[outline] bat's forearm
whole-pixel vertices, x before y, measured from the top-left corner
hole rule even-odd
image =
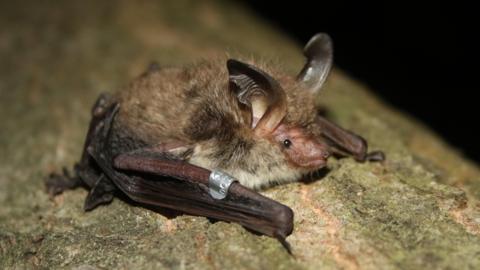
[[[367,152],[367,144],[365,140],[361,137],[349,131],[344,129],[322,117],[318,115],[317,122],[322,129],[322,135],[332,142],[335,147],[339,147],[339,150],[346,152],[352,155],[358,160],[365,160]]]
[[[235,182],[228,188],[228,196],[222,200],[214,199],[209,192],[209,183],[210,171],[181,161],[165,160],[125,154],[114,158],[114,165],[117,169],[128,170],[150,174],[150,177],[132,177],[130,181],[120,183],[131,197],[139,202],[171,208],[195,215],[200,215],[227,221],[236,222],[248,228],[266,235],[283,238],[290,234],[293,228],[293,211],[286,206],[265,197]],[[158,175],[168,177],[159,179]],[[184,180],[182,181],[174,180],[173,178]]]
[[[177,160],[160,160],[157,158],[150,158],[127,154],[123,154],[116,157],[113,162],[113,166],[120,169],[145,172],[157,175],[167,176],[187,181],[200,183],[208,185],[208,180],[210,173],[210,171],[206,169]]]
[[[368,154],[368,146],[366,140],[360,136],[337,125],[320,116],[317,117],[317,122],[320,126],[322,130],[322,134],[332,145],[333,151],[341,155],[351,155],[358,161],[381,161],[385,159],[384,153],[380,151],[375,151]]]

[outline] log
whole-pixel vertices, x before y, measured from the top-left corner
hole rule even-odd
[[[214,269],[480,269],[480,171],[477,165],[468,160],[422,124],[378,99],[363,85],[336,68],[318,98],[319,104],[325,107],[330,118],[345,127],[365,136],[370,143],[370,149],[383,149],[388,156],[385,163],[358,163],[351,159],[330,160],[328,173],[316,181],[283,185],[266,190],[263,194],[291,207],[295,213],[295,230],[289,238],[295,256],[289,256],[280,243],[269,237],[255,235],[238,225],[185,215],[171,218],[118,199],[111,204],[86,213],[82,209],[86,191],[81,189],[69,191],[51,200],[45,192],[43,182],[47,174],[73,165],[79,158],[90,115],[90,108],[100,92],[116,90],[142,72],[153,59],[163,66],[179,66],[216,54],[245,55],[276,62],[293,76],[303,65],[302,47],[252,14],[248,9],[233,1],[87,1],[1,1],[0,13],[0,168],[0,269],[35,268],[59,268],[90,269],[111,268],[136,269],[181,268]]]

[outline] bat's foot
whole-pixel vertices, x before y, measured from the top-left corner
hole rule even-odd
[[[66,190],[74,189],[82,185],[82,180],[78,177],[72,177],[67,169],[63,168],[62,174],[54,173],[50,174],[47,179],[45,183],[47,191],[49,195],[54,196],[60,194]]]

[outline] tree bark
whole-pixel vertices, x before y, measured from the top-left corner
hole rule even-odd
[[[385,163],[358,163],[351,159],[331,160],[328,173],[320,179],[307,183],[294,183],[269,189],[263,194],[291,207],[295,213],[295,230],[289,238],[295,256],[290,256],[275,239],[254,235],[238,225],[221,222],[212,223],[204,218],[185,215],[170,219],[157,213],[116,199],[112,204],[87,213],[82,210],[86,190],[73,190],[51,200],[44,191],[43,181],[50,172],[61,170],[62,166],[71,167],[79,158],[90,115],[90,107],[101,91],[114,91],[142,72],[153,59],[163,66],[179,66],[216,54],[244,55],[278,62],[288,73],[296,74],[303,64],[302,47],[252,15],[249,11],[233,1],[158,1],[29,1],[0,3],[0,157],[0,268],[56,268],[63,267],[81,269],[111,268],[148,269],[166,268],[231,269],[274,269],[278,268],[319,269],[480,269],[480,173],[477,166],[464,158],[424,126],[380,101],[363,86],[335,68],[318,100],[331,119],[365,137],[370,143],[370,150],[381,149],[388,155]]]

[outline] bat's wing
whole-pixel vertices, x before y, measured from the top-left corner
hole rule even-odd
[[[115,105],[110,108],[103,121],[99,123],[94,136],[87,150],[108,178],[124,193],[136,202],[178,210],[189,214],[208,217],[220,220],[238,223],[256,232],[277,238],[288,248],[285,238],[293,231],[293,211],[286,206],[263,196],[258,193],[243,186],[237,182],[233,182],[229,188],[227,196],[223,199],[214,199],[210,193],[209,178],[212,171],[192,165],[180,160],[169,159],[167,155],[163,156],[160,150],[156,155],[152,155],[152,148],[145,152],[139,151],[113,156],[107,146],[109,137],[110,126],[120,105]]]
[[[367,160],[372,161],[381,161],[385,159],[384,153],[379,151],[368,153],[368,146],[366,140],[360,136],[350,131],[346,130],[331,122],[321,116],[317,116],[317,122],[320,126],[322,130],[322,136],[327,139],[335,153],[343,156],[347,155],[351,155],[358,161],[363,161]]]
[[[52,195],[57,195],[68,189],[74,189],[80,186],[84,186],[89,187],[90,191],[85,201],[84,208],[86,211],[94,209],[97,205],[109,203],[113,198],[114,192],[117,188],[103,173],[89,153],[88,154],[87,148],[91,143],[96,134],[96,130],[103,121],[108,110],[109,106],[112,102],[111,96],[107,94],[101,94],[95,103],[92,109],[92,117],[87,134],[81,159],[74,167],[74,173],[73,177],[65,168],[62,174],[53,173],[47,178],[46,183],[47,192]]]

